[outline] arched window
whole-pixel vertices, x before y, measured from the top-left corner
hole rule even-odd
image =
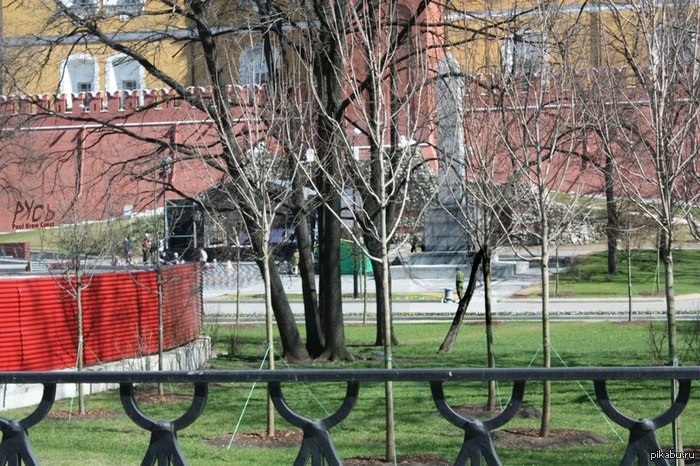
[[[651,42],[651,61],[653,66],[675,66],[684,67],[693,66],[697,60],[696,53],[697,31],[697,26],[688,21],[684,18],[677,19],[672,17],[667,23],[662,22],[656,25],[655,34]]]
[[[67,96],[67,101],[68,107],[72,107],[72,94],[77,94],[82,92],[93,93],[97,91],[98,85],[98,70],[94,58],[89,55],[76,55],[71,56],[62,63],[60,73],[60,91]]]
[[[144,69],[139,63],[127,56],[120,54],[109,58],[106,63],[105,70],[105,83],[106,91],[113,93],[117,91],[122,91],[122,100],[121,104],[124,108],[126,93],[144,88]],[[142,96],[140,96],[140,103],[142,103]]]
[[[270,76],[265,57],[263,44],[258,43],[250,46],[243,50],[239,59],[239,84],[243,85],[250,84],[261,84],[269,82]],[[279,53],[273,47],[272,55],[276,65],[279,60]]]
[[[509,35],[505,40],[501,48],[501,59],[502,73],[507,76],[514,74],[522,74],[528,78],[535,73],[542,73],[546,71],[549,56],[547,48],[547,35],[541,32],[532,30],[525,30]]]
[[[97,13],[97,9],[98,5],[97,0],[61,0],[61,3],[70,9],[74,13],[82,17],[89,17],[93,16]]]

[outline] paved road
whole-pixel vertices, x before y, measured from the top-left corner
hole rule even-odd
[[[518,299],[511,297],[518,291],[539,281],[538,270],[531,270],[516,277],[494,281],[495,306],[494,317],[500,320],[539,320],[541,313],[541,302],[536,299]],[[563,299],[553,298],[550,302],[550,312],[554,320],[593,319],[626,319],[628,314],[628,303],[626,299]],[[457,307],[456,303],[406,301],[395,301],[392,307],[396,321],[450,321]],[[221,295],[234,294],[235,290],[217,289],[204,289],[205,313],[208,319],[223,322],[233,321],[236,313],[236,304],[232,301],[220,301]],[[430,291],[441,292],[445,289],[454,287],[452,281],[445,279],[417,280],[404,279],[392,281],[394,292],[421,292]],[[661,298],[633,298],[633,319],[664,318],[665,303]],[[346,321],[353,322],[362,321],[365,317],[369,323],[375,320],[375,302],[349,301],[343,303],[343,310]],[[700,315],[700,293],[696,295],[677,297],[678,318],[694,318]],[[258,321],[264,318],[264,303],[258,302],[240,302],[239,317],[242,322]],[[483,310],[484,300],[479,286],[467,313],[467,319],[480,321]],[[290,293],[301,293],[300,278],[286,275],[283,280],[286,291]],[[242,294],[262,294],[263,288],[261,280],[252,280],[241,289]],[[299,320],[303,320],[303,302],[291,302],[292,311]],[[343,293],[352,293],[352,277],[343,277]],[[373,280],[368,280],[368,290],[373,291]]]

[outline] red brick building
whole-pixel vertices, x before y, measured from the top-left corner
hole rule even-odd
[[[149,105],[161,96],[154,92],[141,97],[136,93],[123,99],[119,94],[82,96],[82,104],[67,110],[65,97],[43,98],[40,105],[52,113],[38,112],[39,106],[26,99],[3,101],[0,110],[6,117],[2,168],[2,195],[0,203],[0,232],[53,226],[60,224],[120,217],[162,207],[164,191],[167,197],[180,197],[175,192],[186,195],[195,195],[219,181],[216,173],[197,160],[181,162],[170,167],[163,166],[171,155],[148,140],[157,139],[176,144],[196,137],[204,141],[210,140],[207,116],[186,104],[178,105],[178,101],[171,101],[151,110],[134,112],[133,107]],[[164,189],[166,183],[172,185],[169,191]]]

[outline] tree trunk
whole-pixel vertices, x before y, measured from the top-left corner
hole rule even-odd
[[[376,321],[375,346],[383,346],[384,342],[384,327],[383,325],[385,313],[385,291],[383,280],[383,267],[381,263],[374,261],[372,263],[372,270],[375,286],[376,312]],[[379,242],[370,234],[365,234],[364,239],[365,245],[370,255],[374,257],[380,257],[381,253],[381,248]],[[393,345],[397,345],[398,341],[395,334],[393,323],[393,316],[391,313],[391,307],[389,307],[389,314],[391,321],[391,340]],[[391,275],[389,269],[389,277],[388,288],[386,292],[389,296],[388,305],[391,306]]]
[[[262,271],[265,287],[265,316],[266,328],[267,352],[268,370],[275,370],[275,355],[273,341],[274,337],[273,334],[272,301],[271,276],[270,272],[271,264],[269,250],[269,245],[263,244],[263,250]],[[268,393],[267,400],[267,437],[275,437],[275,408],[271,397]]]
[[[164,371],[164,295],[163,266],[157,256],[156,259],[157,294],[158,312],[158,371]],[[163,383],[158,383],[158,392],[159,396],[163,396],[165,393]],[[158,241],[157,236],[155,241]]]
[[[321,356],[330,360],[353,360],[352,356],[346,347],[344,335],[344,325],[342,311],[342,293],[340,269],[340,221],[332,212],[340,213],[340,198],[330,185],[323,195],[326,200],[321,217],[321,234],[319,240],[319,283],[320,293],[319,306],[323,317],[322,322],[325,338],[325,350]]]
[[[632,300],[632,270],[631,247],[631,241],[629,235],[629,231],[627,231],[627,238],[626,251],[627,255],[626,259],[627,271],[627,283],[628,305],[628,321],[631,322],[632,320],[633,307]]]
[[[492,289],[491,258],[492,254],[490,249],[487,245],[484,249],[483,266],[484,292],[485,302],[484,309],[486,337],[487,363],[488,368],[495,368],[495,357],[493,349],[494,343],[493,338],[492,315]],[[492,410],[496,410],[496,386],[495,381],[488,381],[488,388],[487,409]]]
[[[320,321],[325,339],[325,347],[321,357],[331,360],[352,360],[352,356],[346,348],[344,336],[344,326],[342,310],[342,284],[340,270],[340,222],[341,200],[332,183],[327,177],[335,171],[331,168],[336,165],[341,154],[337,153],[337,148],[333,141],[338,137],[335,123],[329,120],[329,115],[335,115],[334,111],[323,115],[319,115],[319,136],[321,148],[319,158],[323,157],[323,163],[326,169],[321,172],[319,183],[319,193],[324,202],[319,211],[319,305]]]
[[[664,269],[665,294],[667,317],[668,344],[669,354],[669,362],[672,364],[677,361],[676,315],[675,308],[675,297],[674,278],[673,261],[670,241],[664,239],[661,242],[661,247],[659,253]]]
[[[543,353],[543,367],[547,368],[551,367],[551,350],[550,331],[549,308],[549,290],[550,286],[549,275],[549,257],[548,246],[546,242],[548,239],[545,233],[541,250],[542,308],[542,331]],[[548,437],[551,430],[551,382],[547,380],[543,382],[543,402],[540,429],[539,433],[541,437]]]
[[[324,337],[321,325],[318,306],[318,299],[315,281],[315,272],[308,217],[304,208],[303,185],[300,178],[300,174],[296,172],[293,181],[293,189],[292,208],[296,221],[295,236],[299,253],[299,270],[302,286],[306,332],[306,349],[313,359],[322,354],[324,347]]]
[[[612,154],[606,154],[605,166],[604,170],[605,186],[607,221],[606,229],[607,243],[607,258],[608,274],[618,274],[617,257],[617,247],[619,230],[619,226],[617,208],[615,201],[614,182],[614,162]]]
[[[476,287],[478,269],[484,257],[484,248],[478,250],[473,259],[467,288],[462,298],[459,302],[458,307],[449,330],[438,351],[440,353],[448,353],[452,351],[455,342],[462,324],[465,313],[472,298]]]
[[[674,367],[679,365],[677,346],[676,312],[675,307],[675,297],[674,274],[672,252],[672,243],[671,234],[662,228],[662,233],[660,241],[659,255],[664,267],[665,294],[667,318],[667,331],[669,360],[669,364]],[[672,424],[672,431],[673,447],[674,451],[681,453],[683,450],[681,423],[680,415]],[[671,401],[675,400],[678,389],[677,381],[673,380],[671,383]],[[665,227],[671,229],[672,224]]]
[[[299,269],[301,278],[304,306],[304,310],[306,330],[306,346],[307,350],[312,357],[318,357],[323,351],[325,344],[325,340],[321,325],[318,304],[318,297],[315,280],[315,270],[312,247],[310,242],[308,225],[303,227],[297,226],[296,230],[300,253],[300,258]],[[306,224],[306,218],[302,222]]]
[[[345,146],[340,132],[345,123],[340,110],[343,101],[341,77],[345,66],[340,36],[344,26],[345,2],[328,2],[316,0],[313,6],[321,18],[319,25],[319,43],[314,52],[314,83],[319,103],[323,107],[316,120],[318,148],[318,160],[323,168],[319,176],[319,193],[325,204],[320,208],[319,225],[319,307],[321,322],[325,337],[325,350],[322,356],[333,360],[342,359],[351,361],[352,357],[345,345],[342,309],[342,295],[340,269],[340,222],[339,218],[341,207],[340,196],[329,177],[334,175],[342,165],[344,154],[341,148]]]
[[[270,290],[270,297],[273,311],[280,335],[280,340],[282,345],[283,355],[289,362],[296,362],[308,360],[309,356],[300,336],[287,296],[276,266],[271,258],[268,257]],[[260,232],[252,231],[250,231],[251,243],[255,252],[258,257],[256,261],[262,275],[265,276],[265,266],[264,261],[259,257],[264,257],[264,241]]]
[[[82,371],[84,367],[84,327],[82,299],[82,283],[79,274],[79,269],[76,274],[77,285],[75,291],[77,312],[78,328],[77,368],[78,371]],[[78,383],[78,390],[79,412],[82,415],[86,413],[84,388],[82,383]]]
[[[391,463],[396,461],[395,450],[393,384],[390,380],[385,383],[385,403],[386,435],[385,452],[387,461]],[[393,369],[393,340],[385,337],[393,332],[392,315],[390,311],[391,303],[390,293],[385,293],[383,297],[384,307],[385,311],[383,316],[384,342],[384,369]],[[390,282],[387,240],[387,229],[386,208],[382,209],[380,233],[381,237],[382,276],[381,280],[385,291],[390,289]]]

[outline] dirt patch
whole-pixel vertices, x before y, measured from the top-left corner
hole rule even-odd
[[[665,294],[661,292],[647,291],[642,291],[638,294],[640,294],[640,296],[649,297],[661,297],[665,296]]]
[[[139,404],[174,404],[181,401],[191,401],[193,398],[193,394],[186,395],[184,394],[168,394],[160,395],[156,394],[151,394],[137,395],[136,399]]]
[[[531,428],[511,429],[493,431],[492,435],[496,448],[527,449],[565,448],[608,443],[608,439],[592,432],[572,429],[554,429],[548,438],[539,437],[538,429]],[[275,437],[267,437],[265,429],[261,430],[237,433],[232,443],[235,447],[269,448],[279,448],[300,447],[303,437],[302,430],[277,430]],[[405,466],[449,466],[451,462],[439,456],[427,454],[425,455],[409,455],[401,456],[397,459],[397,463]],[[394,463],[390,463],[382,456],[360,456],[344,459],[344,464],[361,466],[368,465],[389,466]],[[207,444],[226,449],[231,441],[231,433],[204,440]],[[695,457],[699,460],[685,464],[700,464],[700,447],[687,447],[685,452],[695,452]]]
[[[300,447],[303,439],[303,434],[301,430],[277,430],[274,438],[267,437],[265,429],[261,430],[237,433],[232,443],[234,447],[271,448],[279,448]],[[398,457],[397,463],[406,466],[448,466],[453,463],[435,455],[407,455]],[[373,465],[390,466],[395,463],[388,463],[383,456],[369,457],[362,456],[344,459],[342,464],[351,465]],[[232,433],[205,440],[206,443],[222,448],[227,448],[231,440]]]
[[[694,445],[690,446],[684,446],[684,453],[686,454],[685,465],[700,465],[700,445]]]
[[[283,448],[295,446],[301,446],[303,435],[302,430],[276,430],[275,437],[268,437],[266,430],[262,430],[245,432],[238,432],[233,440],[232,445],[239,447]],[[204,440],[208,444],[223,448],[227,448],[231,441],[232,433]]]
[[[607,443],[608,439],[595,433],[588,431],[569,429],[553,429],[548,437],[539,437],[539,429],[531,428],[523,428],[519,429],[505,429],[492,432],[492,435],[496,448],[531,449],[564,448],[569,448],[579,446],[584,446]]]
[[[173,392],[166,389],[163,395],[159,395],[157,386],[139,386],[134,389],[134,396],[137,402],[137,403],[146,405],[153,404],[174,404],[181,401],[191,401],[194,396],[194,391],[190,392]]]
[[[82,421],[100,419],[112,419],[126,416],[124,412],[119,412],[103,409],[95,409],[91,410],[86,410],[85,414],[80,414],[77,410],[72,412],[67,410],[51,410],[46,419],[66,421],[70,419],[72,421]]]
[[[408,466],[448,466],[453,463],[435,455],[408,455],[406,456],[399,456],[397,459],[397,464]],[[387,462],[383,456],[381,457],[356,457],[344,459],[343,463],[347,465],[374,465],[389,466],[395,464]]]
[[[468,321],[463,325],[474,326],[478,326],[485,325],[485,321],[483,320],[470,320],[472,321]],[[500,320],[492,320],[491,324],[494,325],[499,325],[504,323],[504,321]]]
[[[570,291],[560,291],[556,293],[552,292],[551,298],[568,298],[575,297],[577,293]]]
[[[521,289],[509,297],[516,299],[529,298],[537,298],[541,296],[541,284],[534,284]]]
[[[648,320],[637,320],[633,319],[632,321],[627,320],[613,321],[614,324],[623,325],[647,325],[651,322]]]
[[[262,326],[262,324],[256,323],[243,323],[239,322],[238,324],[224,324],[223,326],[227,328],[234,329],[232,328],[247,329],[253,329]]]
[[[502,409],[490,410],[483,405],[467,405],[454,408],[457,413],[468,418],[483,420],[489,419],[494,417],[500,413]],[[541,416],[541,411],[531,406],[525,405],[521,405],[516,413],[514,417],[526,419],[539,419]]]

